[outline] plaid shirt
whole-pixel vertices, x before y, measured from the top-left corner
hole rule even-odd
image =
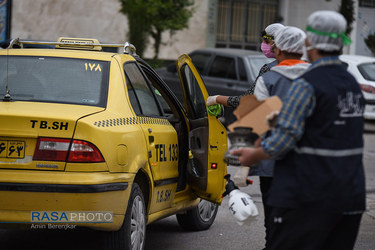
[[[261,144],[266,153],[272,158],[276,158],[284,154],[294,148],[298,140],[300,140],[304,132],[304,126],[306,118],[310,116],[314,110],[315,104],[314,89],[309,83],[304,80],[302,75],[302,77],[295,80],[290,88],[280,113],[276,127],[270,136],[263,140]],[[343,64],[337,57],[325,57],[318,60],[309,67],[308,71],[321,66],[339,64]]]

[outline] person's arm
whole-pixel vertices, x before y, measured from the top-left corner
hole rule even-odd
[[[230,151],[230,154],[238,156],[238,160],[240,161],[242,165],[247,166],[251,166],[256,164],[263,160],[268,159],[271,157],[266,153],[262,147],[252,148],[246,147],[239,149]]]
[[[220,104],[226,107],[230,107],[235,108],[240,104],[240,101],[241,97],[254,94],[254,90],[260,76],[271,69],[269,67],[266,63],[260,70],[255,80],[250,86],[251,87],[242,94],[238,96],[223,96],[219,95],[211,96],[208,97],[206,102],[208,106],[214,105],[216,104]]]
[[[218,97],[217,95],[216,102],[219,104],[221,104],[226,107],[228,106],[228,102],[227,102],[229,97],[227,96],[223,96],[219,95]]]
[[[214,105],[216,104],[220,104],[226,107],[230,107],[235,108],[240,104],[240,99],[244,96],[254,94],[254,89],[250,88],[251,89],[246,90],[246,92],[239,96],[224,96],[220,95],[210,96],[207,98],[207,102],[206,102],[208,106]],[[251,86],[254,87],[254,85]]]
[[[226,107],[228,106],[228,98],[230,97],[226,96],[216,95],[214,96],[210,96],[208,97],[206,102],[207,106],[215,105],[216,104],[220,104]]]

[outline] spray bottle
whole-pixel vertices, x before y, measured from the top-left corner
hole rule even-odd
[[[239,189],[235,184],[230,178],[230,174],[228,174],[224,177],[227,181],[227,182],[223,196],[229,195],[229,199],[228,204],[230,213],[235,217],[236,221],[239,225],[243,225],[245,223],[251,223],[259,214],[258,210],[256,206],[249,195],[239,190]]]

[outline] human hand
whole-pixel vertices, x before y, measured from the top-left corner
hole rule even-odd
[[[237,156],[238,159],[242,166],[251,166],[256,164],[263,160],[268,159],[270,159],[270,156],[266,154],[262,147],[252,148],[246,147],[237,150],[233,150],[229,152],[231,153],[229,154]]]
[[[244,147],[246,148],[243,148],[235,150],[231,150],[230,153],[232,155],[237,156],[239,161],[240,161],[241,165],[246,166],[250,166],[256,163],[255,158],[254,148]]]
[[[216,98],[217,100],[218,95],[214,95],[216,96],[210,96],[208,97],[206,102],[207,106],[209,106],[217,104]]]

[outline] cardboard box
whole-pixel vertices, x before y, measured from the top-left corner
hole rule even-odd
[[[266,121],[266,117],[273,112],[281,110],[282,103],[279,97],[273,96],[262,101],[258,101],[255,95],[245,95],[240,100],[240,104],[233,112],[237,119],[238,120],[228,126],[228,129],[233,132],[234,127],[248,127],[253,128],[253,132],[260,136],[270,129]]]

